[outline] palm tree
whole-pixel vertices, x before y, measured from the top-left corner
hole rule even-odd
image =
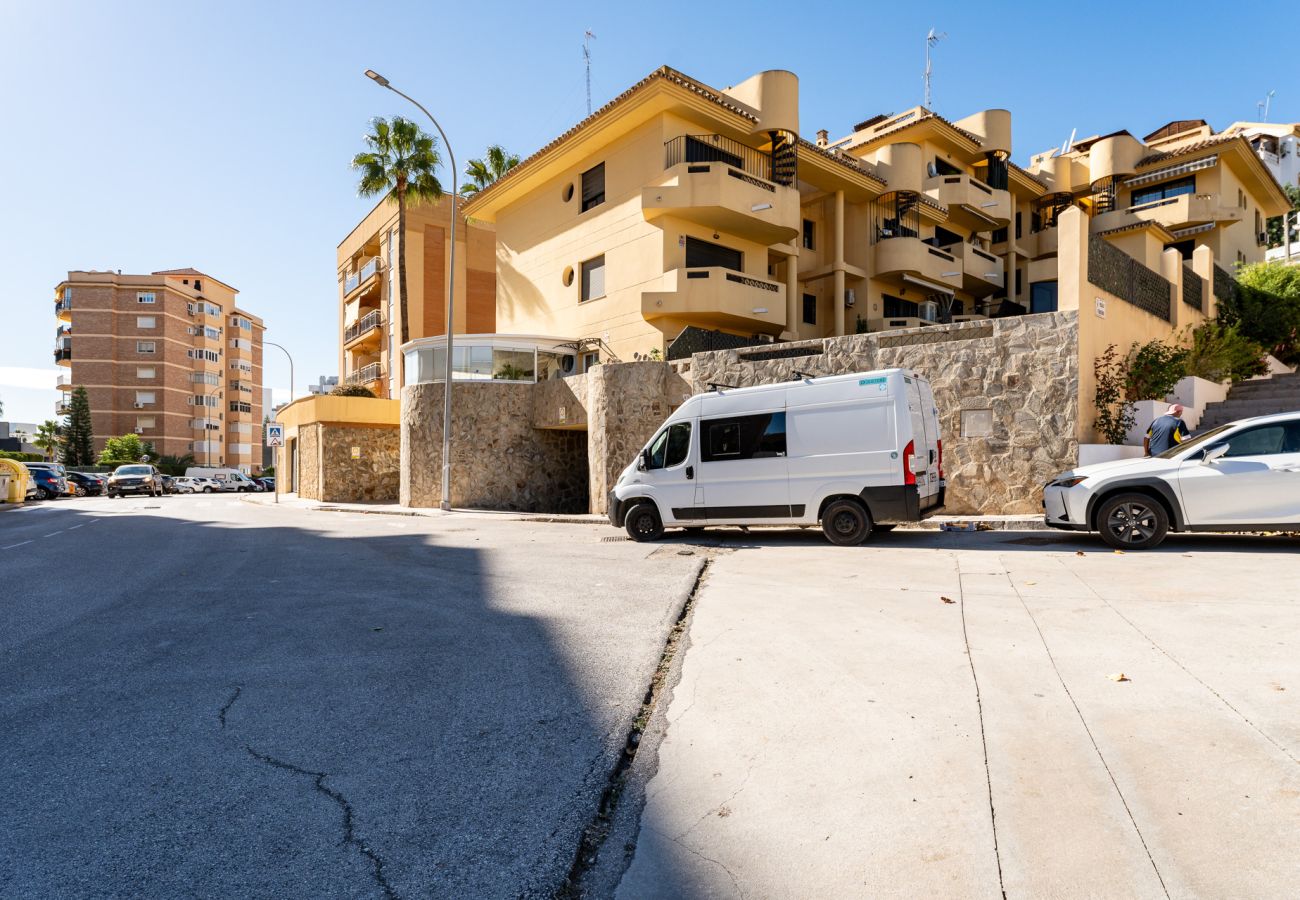
[[[442,197],[443,189],[434,172],[442,161],[436,149],[436,139],[422,131],[414,122],[398,116],[390,121],[379,116],[371,121],[371,131],[363,137],[369,149],[354,156],[351,166],[362,171],[358,189],[362,197],[392,193],[396,195],[399,209],[398,281],[401,322],[401,341],[404,345],[409,339],[409,325],[406,268],[406,209],[408,200],[413,203],[433,201]]]
[[[45,456],[50,456],[60,443],[60,426],[55,420],[47,420],[38,427],[37,435],[33,443],[43,451]]]
[[[520,156],[509,153],[499,145],[492,145],[487,148],[484,159],[470,159],[464,173],[471,181],[461,186],[461,193],[466,196],[470,196],[487,187],[503,176],[520,162]]]

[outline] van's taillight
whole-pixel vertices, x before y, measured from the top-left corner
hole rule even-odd
[[[905,448],[903,456],[904,466],[904,485],[916,485],[916,476],[913,468],[914,446],[914,441],[909,441]]]
[[[938,474],[939,479],[944,479],[943,460],[943,453],[942,440],[936,440],[937,448]]]

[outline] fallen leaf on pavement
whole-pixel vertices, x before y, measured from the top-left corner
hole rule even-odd
[[[1125,555],[1125,551],[1124,551],[1117,549],[1113,551],[1113,552],[1118,555]]]
[[[952,604],[956,602],[952,599],[945,596],[941,596],[942,602],[946,604]]]
[[[1035,585],[1038,583],[1035,581],[1027,581],[1023,583],[1030,586]]]
[[[1081,557],[1086,555],[1084,551],[1078,550],[1080,551],[1076,551],[1076,556],[1081,556]]]
[[[1121,673],[1114,673],[1107,676],[1110,680],[1118,682],[1126,682],[1131,680],[1124,673],[1120,672]]]

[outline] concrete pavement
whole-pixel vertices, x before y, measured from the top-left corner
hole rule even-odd
[[[1292,897],[1300,877],[1300,598],[1282,586],[1300,583],[1295,541],[1208,537],[1174,538],[1157,554],[1114,554],[1097,541],[1061,536],[896,534],[847,553],[808,534],[746,540],[715,560],[697,597],[681,679],[674,689],[632,863],[618,891],[619,898],[999,897]]]

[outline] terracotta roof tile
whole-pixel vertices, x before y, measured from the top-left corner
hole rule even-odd
[[[1204,149],[1228,143],[1235,140],[1245,140],[1241,136],[1237,135],[1217,136],[1197,141],[1181,146],[1162,151],[1157,151],[1142,158],[1136,164],[1138,168],[1164,162],[1171,159],[1198,152]]]
[[[882,185],[887,185],[887,181],[875,168],[865,161],[857,159],[846,154],[834,153],[802,138],[798,138],[798,145],[799,149],[817,154],[842,165],[847,168],[869,177],[877,181]]]

